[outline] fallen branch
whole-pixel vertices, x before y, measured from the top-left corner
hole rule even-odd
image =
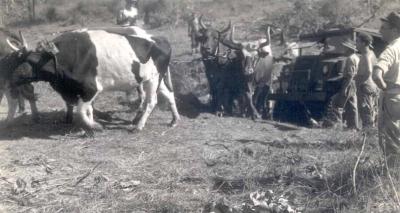
[[[301,130],[305,128],[297,126],[291,124],[278,122],[274,121],[264,120],[260,122],[263,123],[267,123],[273,125],[274,127],[279,129],[280,128],[286,130]]]
[[[96,164],[92,169],[87,172],[81,177],[80,177],[76,183],[75,182],[74,187],[76,186],[89,176],[101,163],[102,162],[100,162]]]
[[[353,178],[353,183],[354,193],[357,194],[356,183],[356,171],[360,160],[363,153],[365,147],[366,137],[366,133],[364,133],[363,136],[363,142],[361,150],[357,158],[357,160],[354,167],[353,171],[353,175],[352,180]]]

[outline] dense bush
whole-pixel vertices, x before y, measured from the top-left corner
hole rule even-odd
[[[139,6],[139,10],[142,14],[143,18],[145,24],[153,28],[162,26],[168,24],[177,24],[180,19],[187,13],[187,9],[189,5],[188,1],[182,0],[148,0],[146,1],[142,1]]]
[[[266,18],[264,19],[264,23],[274,25],[280,27],[290,34],[297,34],[299,33],[316,31],[332,27],[343,26],[358,26],[366,24],[374,17],[379,17],[395,9],[394,7],[386,7],[397,0],[356,0],[352,1],[344,0],[296,0],[285,10],[280,10],[266,14]]]
[[[57,8],[53,6],[51,6],[47,8],[44,13],[45,20],[48,22],[53,22],[60,21],[65,19],[65,16],[61,14]]]

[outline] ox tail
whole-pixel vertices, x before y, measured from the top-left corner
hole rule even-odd
[[[173,88],[171,76],[169,66],[168,67],[167,71],[161,79],[160,77],[160,84],[163,79],[166,86],[169,91],[173,92]]]

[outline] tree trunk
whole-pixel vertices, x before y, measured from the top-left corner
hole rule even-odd
[[[32,23],[36,18],[35,8],[36,6],[36,0],[28,0],[28,7],[29,19]]]
[[[32,13],[31,0],[29,0],[27,1],[28,15],[29,21],[32,21]]]
[[[32,0],[32,16],[33,20],[36,20],[36,10],[35,12],[36,4],[36,0]]]

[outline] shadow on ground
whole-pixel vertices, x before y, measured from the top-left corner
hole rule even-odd
[[[64,136],[69,135],[82,136],[84,132],[79,122],[74,114],[74,122],[70,124],[65,122],[65,111],[56,111],[54,112],[44,112],[40,113],[40,120],[37,122],[33,122],[30,115],[22,115],[16,118],[12,121],[8,123],[0,122],[0,141],[5,140],[16,140],[24,138],[47,139],[54,139],[54,136]],[[107,111],[105,112],[95,111],[95,120],[101,124],[105,130],[110,129],[126,129],[126,126],[131,124],[131,120],[125,120],[113,115],[115,111]]]
[[[210,112],[209,105],[201,102],[198,97],[191,93],[187,94],[177,94],[176,97],[177,106],[180,114],[183,116],[193,119],[198,117],[201,113]]]

